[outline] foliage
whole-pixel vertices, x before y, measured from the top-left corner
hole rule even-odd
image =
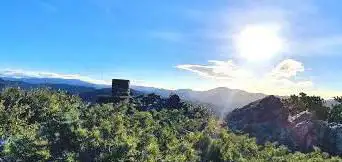
[[[340,104],[342,104],[342,96],[336,96],[338,97],[334,97],[334,100],[338,102]]]
[[[155,95],[141,96],[126,104],[114,104],[90,105],[86,104],[79,98],[60,91],[51,91],[47,89],[39,89],[28,91],[17,89],[6,89],[0,96],[0,158],[6,161],[178,161],[280,161],[341,161],[341,159],[322,153],[318,150],[309,154],[297,153],[290,153],[285,147],[277,147],[273,144],[257,145],[254,139],[241,135],[235,135],[225,128],[222,128],[220,123],[206,108],[183,103],[175,95],[165,100]]]
[[[291,95],[289,98],[285,99],[284,100],[285,105],[290,108],[290,113],[293,115],[297,114],[303,111],[307,111],[311,112],[315,115],[316,119],[321,120],[327,120],[327,119],[329,115],[329,108],[325,106],[324,105],[325,100],[318,96],[308,96],[308,95],[304,93],[300,93],[299,96],[295,95]]]
[[[315,115],[316,119],[328,121],[329,122],[342,123],[342,97],[334,97],[334,100],[339,104],[332,105],[331,109],[330,107],[324,106],[325,100],[317,96],[308,96],[304,93],[300,93],[298,97],[297,95],[292,95],[288,98],[283,100],[285,105],[290,108],[290,113],[293,115],[297,114],[303,111],[307,111],[311,112]]]
[[[340,104],[334,105],[333,106],[330,112],[328,120],[330,122],[342,123],[342,97],[336,97],[334,98],[335,100],[336,101]]]

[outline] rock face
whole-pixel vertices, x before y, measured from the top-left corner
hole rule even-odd
[[[277,143],[286,146],[290,149],[296,151],[302,151],[304,152],[312,150],[314,146],[320,147],[324,151],[334,155],[342,155],[342,125],[316,120],[313,119],[313,115],[309,112],[305,111],[294,116],[290,116],[289,109],[282,104],[281,99],[274,96],[269,96],[238,109],[233,111],[227,115],[226,119],[229,129],[237,133],[247,133],[251,136],[256,137],[257,143],[262,144],[268,141]]]

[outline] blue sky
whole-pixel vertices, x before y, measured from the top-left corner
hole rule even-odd
[[[94,0],[12,0],[2,2],[0,9],[0,51],[1,55],[0,64],[3,73],[18,72],[28,74],[54,74],[61,77],[70,76],[85,78],[97,82],[119,77],[133,80],[135,84],[147,85],[174,89],[179,88],[190,88],[198,90],[204,90],[221,86],[271,94],[288,94],[303,91],[329,97],[340,94],[342,90],[341,80],[342,40],[342,15],[339,8],[342,4],[339,0],[323,1],[316,1],[304,0],[299,2],[295,0],[278,1],[264,0],[260,1],[244,0],[181,1],[177,0],[171,2],[152,0],[142,1]]]

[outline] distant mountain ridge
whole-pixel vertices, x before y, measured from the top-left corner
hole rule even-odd
[[[64,84],[71,85],[88,87],[101,88],[109,87],[108,85],[104,85],[91,83],[76,79],[72,79],[54,78],[45,78],[27,77],[18,78],[12,77],[0,77],[1,78],[4,80],[13,81],[20,81],[32,84]]]
[[[180,98],[187,100],[198,102],[206,103],[215,105],[217,107],[221,108],[220,113],[226,113],[236,108],[238,108],[256,100],[264,98],[267,95],[260,93],[251,93],[241,90],[235,89],[231,89],[224,87],[220,87],[216,88],[206,91],[196,91],[189,89],[169,90],[150,87],[132,86],[132,88],[142,92],[153,93],[166,97],[172,94],[176,94],[180,96]]]
[[[202,103],[207,105],[211,105],[215,108],[218,113],[223,114],[229,112],[234,109],[241,107],[249,103],[262,98],[263,98],[267,95],[259,93],[251,93],[241,90],[234,89],[230,89],[225,87],[220,87],[206,91],[196,91],[189,89],[184,89],[172,90],[150,87],[138,86],[132,85],[131,88],[134,94],[150,93],[154,93],[163,97],[167,97],[173,94],[179,95],[181,99],[191,101],[197,103]],[[67,91],[74,94],[80,95],[80,97],[89,101],[95,101],[97,95],[111,95],[111,91],[108,85],[100,85],[87,82],[75,79],[49,78],[21,77],[22,78],[8,77],[2,77],[3,81],[2,80],[3,84],[12,85],[27,88],[50,87],[54,89],[59,89]],[[5,83],[3,82],[8,81]]]
[[[0,78],[0,89],[6,88],[9,87],[19,87],[23,89],[41,88],[46,87],[51,88],[57,90],[61,90],[68,91],[69,93],[78,95],[79,94],[96,90],[96,88],[92,87],[84,86],[80,86],[67,84],[59,83],[61,84],[45,83],[38,83],[36,84],[18,80],[8,80],[5,78]]]

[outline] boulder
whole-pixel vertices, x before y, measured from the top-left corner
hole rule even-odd
[[[322,149],[323,150],[330,153],[330,154],[337,155],[342,155],[342,126],[341,124],[333,123],[329,123],[321,121],[316,121],[315,123],[315,127],[318,133],[320,133],[318,137],[319,143],[319,145]]]
[[[289,110],[283,104],[280,99],[274,96],[268,96],[263,99],[253,102],[239,109],[233,111],[227,115],[226,120],[228,126],[232,131],[242,133],[247,133],[251,136],[256,137],[257,143],[261,144],[268,141],[273,142],[278,142],[278,143],[293,147],[294,146],[293,141],[289,138],[290,130],[289,128],[290,124],[288,120],[289,114]]]
[[[290,122],[293,123],[299,123],[305,121],[312,120],[313,118],[313,114],[307,111],[304,111],[294,116],[290,116],[289,119]]]
[[[233,110],[232,112],[227,115],[228,125],[229,125],[231,129],[238,130],[251,124],[266,123],[270,121],[276,122],[272,124],[282,123],[282,122],[287,120],[289,114],[289,110],[284,108],[284,107],[280,99],[274,96],[269,96],[263,99],[259,100],[258,100],[247,105],[242,108]]]
[[[282,103],[281,99],[274,96],[268,96],[263,99],[253,102],[241,108],[235,110],[228,114],[225,120],[230,130],[237,133],[246,133],[256,138],[258,144],[262,144],[268,141],[271,142],[276,142],[279,144],[287,146],[290,149],[294,151],[301,151],[305,152],[313,150],[315,146],[319,147],[324,151],[336,155],[342,155],[342,125],[331,123],[330,124],[324,121],[314,120],[313,114],[307,111],[302,112],[294,116],[290,116],[289,109]]]

